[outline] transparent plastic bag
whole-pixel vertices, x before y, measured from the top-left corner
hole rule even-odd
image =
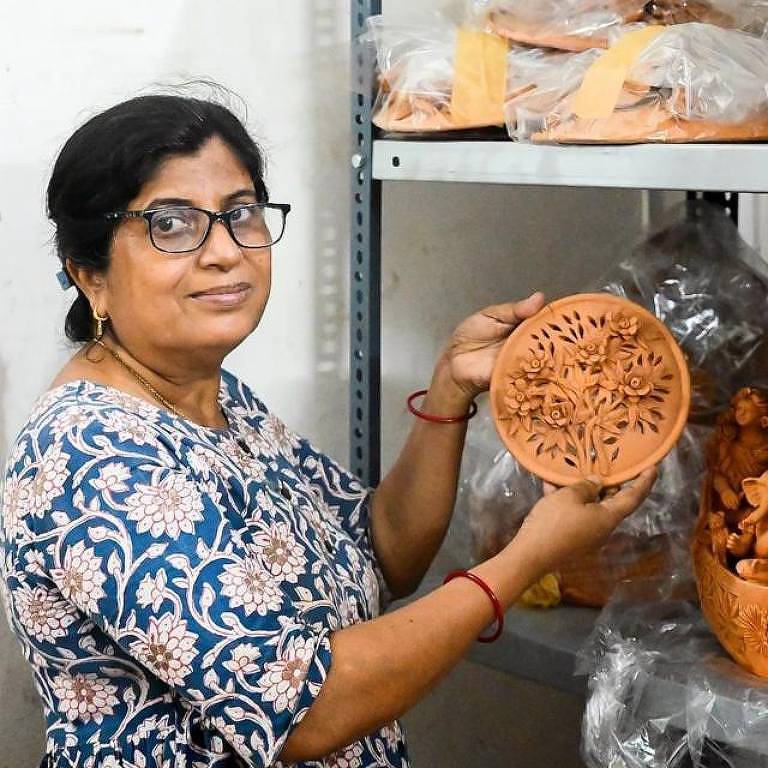
[[[686,142],[707,141],[752,141],[768,138],[768,41],[740,31],[699,23],[689,23],[667,28],[651,40],[630,68],[613,110],[608,116],[597,118],[579,116],[575,103],[578,91],[567,96],[550,112],[539,116],[541,130],[529,133],[533,142],[590,143]]]
[[[486,405],[480,405],[480,412],[471,425],[466,438],[456,502],[457,513],[448,535],[447,547],[455,553],[458,562],[475,564],[495,555],[514,537],[524,518],[542,494],[542,482],[522,468],[501,444],[492,419]]]
[[[376,47],[377,70],[379,74],[379,88],[372,119],[374,124],[386,131],[423,132],[450,130],[453,125],[450,114],[450,101],[453,83],[456,28],[448,19],[437,15],[422,22],[396,23],[381,15],[369,17],[367,33],[361,39],[361,43],[373,43]]]
[[[443,15],[435,14],[427,20],[404,23],[393,22],[383,15],[369,17],[367,33],[360,38],[361,43],[374,43],[379,77],[379,88],[373,110],[372,122],[386,132],[427,133],[498,127],[504,124],[503,107],[509,75],[508,45],[502,39],[473,29],[459,27]],[[458,43],[466,43],[469,37],[474,37],[463,59],[464,67],[457,63]],[[457,91],[465,98],[457,100]]]
[[[688,678],[686,714],[688,741],[692,768],[709,768],[714,765],[724,768],[768,768],[768,681],[750,674],[728,659],[713,657],[694,665]]]
[[[509,135],[512,139],[527,140],[534,133],[540,132],[546,125],[546,119],[563,101],[578,89],[588,68],[600,55],[599,49],[591,49],[578,53],[572,53],[539,48],[529,48],[518,46],[510,50],[510,59],[508,89],[509,95],[505,103],[505,121]]]
[[[652,492],[637,511],[620,525],[605,544],[594,552],[562,564],[556,574],[562,599],[570,603],[599,607],[605,604],[618,583],[628,578],[638,578],[673,572],[685,566],[688,558],[688,543],[696,518],[698,495],[704,470],[704,445],[709,431],[707,427],[689,426],[661,464],[659,478]],[[521,467],[501,445],[492,419],[484,406],[466,438],[456,503],[457,513],[448,535],[446,546],[457,562],[475,564],[495,555],[513,538],[530,510],[542,495],[541,481]]]
[[[468,7],[468,18],[474,23],[515,43],[531,46],[577,52],[592,48],[603,49],[608,47],[622,25],[643,19],[645,3],[641,0],[471,0]]]
[[[702,483],[706,468],[704,447],[711,431],[709,427],[688,425],[677,443],[661,463],[656,484],[643,504],[613,532],[606,543],[592,553],[565,563],[557,570],[563,601],[600,608],[607,603],[618,584],[628,579],[643,579],[689,569],[688,543],[695,524]]]
[[[599,281],[600,290],[623,296],[647,308],[668,327],[685,352],[694,382],[690,421],[675,447],[662,462],[656,486],[639,510],[622,523],[602,548],[591,554],[563,564],[558,571],[563,600],[593,606],[603,606],[619,581],[689,569],[688,543],[695,524],[705,467],[705,447],[718,413],[729,405],[732,394],[743,386],[768,387],[768,266],[743,240],[723,208],[697,199],[671,208],[661,222]],[[491,421],[487,416],[474,422],[469,433],[459,488],[456,520],[449,543],[460,551],[460,562],[478,562],[498,552],[514,535],[526,513],[540,497],[540,486],[503,449]]]
[[[582,724],[582,757],[588,768],[682,768],[690,765],[687,732],[687,683],[692,667],[704,658],[719,654],[719,648],[695,604],[695,586],[685,573],[661,578],[622,583],[600,615],[590,636],[578,655],[576,674],[589,674],[587,702]]]
[[[693,381],[691,421],[714,424],[715,415],[728,406],[733,393],[744,386],[768,387],[768,264],[744,242],[733,222],[721,207],[701,200],[690,200],[670,209],[656,228],[634,247],[630,255],[616,264],[602,280],[602,290],[630,299],[654,313],[669,329],[686,354]]]
[[[471,22],[519,44],[578,52],[592,48],[607,49],[622,32],[622,28],[632,23],[675,25],[697,22],[729,28],[741,28],[760,34],[763,30],[768,11],[751,0],[632,0],[469,0],[467,14]]]

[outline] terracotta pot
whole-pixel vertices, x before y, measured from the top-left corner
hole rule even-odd
[[[708,522],[713,494],[711,479],[707,479],[702,497],[699,520],[692,544],[693,561],[702,612],[722,646],[737,663],[753,673],[768,678],[768,586],[743,580],[724,565],[715,554],[718,542],[713,542]]]
[[[564,486],[590,474],[599,474],[607,485],[619,485],[662,459],[677,440],[686,422],[690,401],[690,380],[684,357],[668,329],[643,307],[609,294],[580,294],[553,302],[515,328],[499,354],[491,380],[491,411],[502,442],[523,467],[551,483]]]

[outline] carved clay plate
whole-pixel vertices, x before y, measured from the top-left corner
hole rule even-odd
[[[686,422],[690,403],[690,378],[683,354],[667,328],[643,307],[609,294],[579,294],[555,301],[518,326],[508,338],[497,359],[491,382],[491,408],[495,424],[504,445],[523,467],[553,484],[567,485],[589,474],[599,474],[607,485],[621,484],[662,459],[676,442]]]

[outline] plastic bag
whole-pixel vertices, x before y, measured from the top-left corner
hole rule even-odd
[[[491,127],[504,125],[503,108],[509,76],[508,44],[500,38],[469,28],[461,28],[436,13],[429,22],[395,23],[380,15],[368,18],[368,32],[360,40],[376,44],[379,87],[372,118],[375,125],[388,132],[429,133]]]
[[[469,4],[468,15],[472,21],[490,31],[514,42],[531,46],[578,52],[592,48],[607,49],[622,25],[643,19],[645,2],[637,0],[475,0]]]
[[[669,209],[658,226],[603,278],[601,290],[625,297],[653,312],[669,329],[686,354],[693,381],[691,421],[712,424],[717,413],[729,405],[732,394],[744,386],[768,387],[768,264],[742,240],[734,223],[721,207],[701,200],[691,200]]]
[[[606,110],[603,104],[593,115],[590,110],[601,98],[599,90],[585,98],[586,78],[579,90],[563,99],[551,112],[540,116],[541,130],[530,135],[534,142],[604,143],[727,141],[747,141],[768,138],[768,41],[740,31],[699,23],[688,23],[666,29],[649,42],[630,68],[613,105],[602,117],[593,116]]]
[[[577,658],[576,674],[587,674],[589,693],[582,724],[582,756],[588,768],[768,768],[768,681],[751,675],[724,656],[691,597],[694,585],[684,573],[662,580],[647,580],[622,584],[601,614]]]
[[[571,53],[538,48],[515,47],[509,52],[510,61],[508,87],[509,96],[505,103],[505,121],[510,138],[524,140],[545,127],[546,119],[565,99],[573,94],[580,85],[588,68],[600,55],[599,49],[589,49],[580,53]]]
[[[686,714],[689,749],[693,768],[708,768],[714,764],[723,768],[768,768],[768,755],[764,754],[768,743],[768,681],[751,675],[729,660],[715,657],[694,665],[688,678]]]
[[[632,0],[468,0],[467,16],[471,22],[518,44],[571,51],[582,51],[590,48],[607,49],[622,32],[624,25],[636,23],[663,25],[675,25],[695,22],[727,28],[741,29],[757,35],[764,34],[768,17],[768,6],[761,0]]]
[[[521,468],[501,444],[486,405],[481,405],[481,412],[473,421],[467,435],[462,460],[456,507],[458,511],[448,535],[447,547],[455,553],[458,562],[475,564],[494,556],[514,537],[524,518],[542,494],[542,485],[540,480]]]
[[[657,482],[648,497],[636,512],[622,522],[605,544],[594,552],[563,564],[558,571],[561,594],[566,602],[601,608],[607,603],[618,584],[627,579],[642,579],[689,569],[688,543],[695,524],[703,478],[706,470],[704,447],[711,431],[709,427],[688,425],[675,446],[660,464]]]
[[[450,100],[453,82],[454,68],[453,64],[456,41],[456,27],[446,19],[436,15],[430,22],[402,24],[392,22],[382,15],[369,17],[367,34],[361,38],[361,42],[371,42],[376,45],[379,80],[379,90],[373,109],[373,123],[385,131],[424,132],[450,130],[453,126],[450,114]]]
[[[576,673],[589,675],[588,688],[589,692],[582,725],[582,757],[588,768],[682,768],[689,765],[687,729],[687,683],[692,667],[705,657],[719,653],[718,646],[692,599],[696,588],[685,574],[670,577],[623,583],[600,615],[593,631],[578,655]]]
[[[659,478],[652,492],[635,513],[623,521],[605,544],[593,553],[564,563],[557,571],[560,597],[567,602],[598,607],[604,605],[618,583],[628,578],[644,577],[676,571],[687,563],[689,538],[695,523],[699,489],[704,470],[704,445],[710,429],[690,425],[661,464]],[[494,556],[514,537],[525,517],[542,495],[541,481],[520,466],[500,444],[492,418],[484,412],[467,435],[457,496],[457,514],[451,527],[446,545],[458,562],[474,564]]]

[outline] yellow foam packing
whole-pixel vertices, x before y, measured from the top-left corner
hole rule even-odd
[[[508,42],[498,36],[461,27],[458,31],[454,61],[455,73],[450,105],[452,118],[456,127],[504,125],[504,103],[506,88]]]
[[[638,58],[654,38],[666,30],[663,26],[650,26],[626,34],[601,56],[587,71],[580,87],[574,96],[573,111],[581,119],[606,119],[611,116],[617,104],[624,84],[630,71]]]

